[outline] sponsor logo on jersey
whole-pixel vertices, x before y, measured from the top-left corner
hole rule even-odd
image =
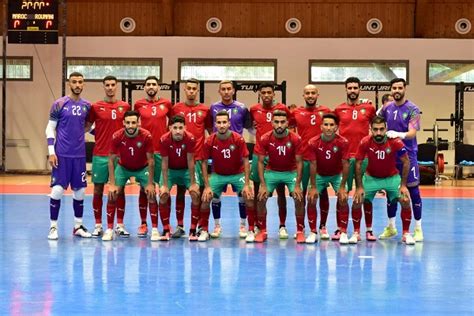
[[[143,142],[137,142],[137,148],[141,148],[143,144],[141,143]]]

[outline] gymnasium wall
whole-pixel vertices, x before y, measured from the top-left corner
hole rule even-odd
[[[408,98],[417,104],[423,112],[422,121],[422,128],[431,128],[436,117],[448,117],[454,110],[454,86],[426,85],[426,59],[461,60],[474,60],[474,39],[356,39],[248,38],[148,37],[68,37],[67,42],[67,57],[156,57],[163,58],[163,81],[167,82],[177,79],[178,71],[178,58],[268,58],[277,59],[277,81],[287,80],[288,86],[287,103],[303,104],[302,89],[308,81],[308,59],[315,59],[398,59],[409,60],[409,85],[407,93]],[[51,103],[61,95],[61,45],[7,45],[7,56],[33,56],[33,82],[7,82],[7,139],[27,140],[28,146],[22,147],[7,147],[7,155],[6,166],[8,170],[16,169],[37,170],[46,168],[46,157],[47,153],[44,132]],[[333,108],[345,100],[344,85],[321,85],[319,103]],[[103,91],[100,83],[88,82],[85,87],[83,96],[92,102],[103,98]],[[474,118],[474,93],[465,93],[465,117]],[[209,84],[206,88],[206,103],[210,103],[218,100],[217,85]],[[474,123],[465,122],[465,142],[474,144]],[[248,105],[256,102],[256,94],[241,91],[238,99]],[[449,132],[443,133],[442,137],[454,141],[454,128],[443,122],[441,127],[449,128]],[[418,138],[420,143],[432,134],[428,132],[420,132]],[[374,99],[376,95],[372,92],[363,92],[360,96]],[[453,156],[451,151],[445,155],[448,162],[453,164]],[[143,92],[135,91],[134,99],[144,96]],[[168,93],[164,92],[162,96],[167,97]]]

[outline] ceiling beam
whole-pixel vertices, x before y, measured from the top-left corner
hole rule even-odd
[[[415,18],[414,25],[414,37],[417,38],[424,38],[427,32],[428,15],[429,9],[429,0],[416,0],[415,9],[414,20]]]
[[[163,14],[165,29],[165,34],[168,36],[173,36],[174,34],[174,9],[175,1],[173,0],[162,0],[163,8]]]

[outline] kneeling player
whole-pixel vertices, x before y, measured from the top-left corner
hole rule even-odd
[[[248,242],[263,242],[267,239],[266,218],[266,203],[268,198],[279,184],[284,184],[288,189],[295,202],[295,211],[297,227],[296,239],[298,243],[305,243],[304,230],[304,202],[301,185],[302,171],[302,153],[301,138],[296,134],[288,130],[288,120],[286,111],[274,110],[272,121],[273,130],[266,133],[262,136],[259,145],[254,149],[258,156],[258,170],[260,181],[260,186],[258,195],[257,214],[257,222],[260,229],[255,238],[250,230],[246,240]],[[268,163],[265,171],[264,162],[265,156],[268,156]]]
[[[195,180],[195,174],[194,151],[196,142],[194,136],[185,130],[185,120],[183,116],[176,115],[171,118],[169,127],[170,131],[161,137],[160,151],[162,158],[162,176],[160,180],[160,215],[164,231],[159,240],[170,240],[170,189],[174,185],[183,186],[189,190],[192,199],[191,212],[191,225],[189,237],[191,240],[196,238],[196,227],[198,223],[200,208],[200,198],[199,187]],[[152,235],[152,241],[157,240]]]
[[[347,234],[347,230],[349,210],[347,200],[347,192],[345,187],[349,171],[349,164],[348,141],[340,135],[336,134],[338,127],[339,121],[336,115],[332,113],[327,113],[322,116],[321,134],[309,140],[308,149],[310,157],[310,181],[311,187],[308,193],[308,221],[311,231],[305,243],[313,243],[317,242],[317,218],[316,201],[320,192],[327,189],[330,183],[337,194],[336,215],[338,228],[341,232],[339,243],[344,244],[350,243]]]
[[[372,202],[376,193],[380,190],[385,190],[387,194],[387,199],[393,203],[397,200],[400,202],[402,209],[401,213],[403,232],[402,241],[408,245],[413,245],[415,241],[409,232],[411,220],[411,212],[410,201],[408,197],[409,192],[406,185],[409,171],[410,163],[407,153],[403,143],[400,139],[389,139],[386,135],[386,122],[384,118],[376,116],[371,123],[371,130],[372,134],[363,138],[356,154],[356,181],[357,189],[353,200],[358,203],[368,202],[366,205],[372,208]],[[368,164],[363,182],[362,180],[362,162],[366,156],[368,159]],[[403,165],[401,178],[396,167],[397,157]]]
[[[156,200],[153,180],[154,172],[154,162],[152,140],[151,134],[146,130],[139,127],[139,116],[138,112],[132,111],[127,111],[124,116],[124,128],[114,133],[112,140],[111,152],[108,163],[110,180],[107,207],[107,228],[101,240],[108,241],[113,239],[113,229],[117,195],[123,194],[125,184],[130,177],[135,177],[136,181],[140,183],[141,187],[145,189],[149,203],[150,211],[153,220],[158,221],[158,207]],[[126,237],[121,232],[125,230],[123,224],[119,224],[116,229],[116,235]],[[154,229],[151,236],[159,234],[158,230]],[[116,167],[114,166],[117,156],[120,158]]]
[[[249,182],[250,167],[248,158],[249,154],[246,144],[242,136],[237,133],[230,130],[230,124],[229,113],[226,111],[220,111],[216,114],[215,125],[217,131],[209,136],[205,143],[203,152],[202,167],[205,188],[202,197],[200,225],[201,229],[198,239],[200,241],[205,241],[209,239],[208,226],[210,211],[210,203],[213,198],[218,199],[229,184],[238,195],[243,197],[247,210],[251,209],[249,214],[254,214],[253,193],[250,187]],[[208,179],[208,158],[212,159],[212,164],[213,172]]]

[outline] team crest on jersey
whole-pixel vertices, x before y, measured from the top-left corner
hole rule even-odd
[[[121,106],[119,106],[118,109],[119,112],[122,112],[123,111],[123,107]]]
[[[391,148],[389,147],[387,148],[385,149],[387,150],[385,150],[387,154],[390,154],[391,152]]]
[[[164,110],[164,108],[165,108],[163,104],[160,104],[159,108],[161,109],[159,110]]]
[[[182,149],[185,149],[186,147],[185,143],[184,145],[183,143],[181,146]]]
[[[203,115],[202,111],[198,111],[197,114],[198,116],[202,116]]]
[[[336,146],[333,147],[333,152],[335,153],[339,151],[339,148]]]
[[[321,117],[324,115],[323,111],[319,111],[320,118]]]
[[[143,144],[141,143],[143,142],[137,142],[137,147],[140,148],[141,148]]]
[[[287,142],[286,145],[286,147],[290,148],[291,146],[292,148],[292,143],[291,142]]]
[[[365,109],[361,109],[360,113],[361,111],[361,115],[362,113],[364,115],[366,111]]]
[[[236,108],[235,107],[232,111],[233,114],[237,114],[238,113],[238,109]]]
[[[87,111],[87,107],[86,106],[82,106],[82,109],[85,113]]]
[[[229,147],[230,150],[233,151],[234,151],[236,147],[234,146],[236,145],[231,144]]]
[[[405,111],[402,115],[403,119],[406,119],[408,117],[408,113],[406,112]]]

